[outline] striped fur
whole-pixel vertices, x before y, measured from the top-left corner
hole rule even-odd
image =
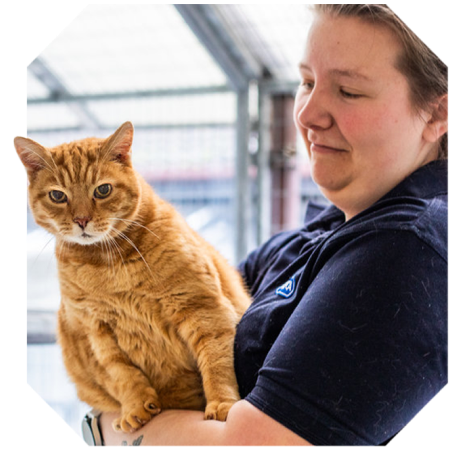
[[[236,325],[250,302],[240,277],[219,254],[190,228],[172,206],[160,199],[134,170],[131,163],[132,126],[128,121],[107,139],[90,138],[47,149],[29,139],[15,138],[16,149],[28,172],[29,184],[29,203],[37,223],[55,235],[61,294],[61,303],[58,316],[58,339],[68,373],[75,383],[81,400],[102,411],[119,411],[122,417],[115,422],[115,429],[127,432],[137,429],[163,409],[176,408],[205,410],[205,418],[225,420],[229,409],[239,398],[233,365],[233,342]],[[95,188],[103,184],[112,184],[112,192],[107,198],[95,198]],[[59,190],[67,196],[67,202],[55,203],[49,196],[50,190]],[[84,229],[74,219],[88,222]]]

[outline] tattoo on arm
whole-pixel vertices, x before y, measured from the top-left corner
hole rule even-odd
[[[131,446],[140,446],[143,438],[143,435],[142,435],[136,439],[132,442]],[[123,441],[121,444],[121,446],[128,446],[127,441]]]

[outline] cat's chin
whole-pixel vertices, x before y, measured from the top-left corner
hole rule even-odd
[[[97,236],[84,233],[78,236],[65,236],[64,240],[65,240],[71,243],[75,243],[80,245],[87,246],[97,243],[101,242],[105,236],[101,235],[97,235]]]

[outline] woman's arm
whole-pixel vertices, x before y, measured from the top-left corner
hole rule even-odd
[[[131,434],[117,433],[112,428],[111,423],[117,416],[111,413],[101,414],[100,423],[105,445],[174,445],[292,445],[309,445],[311,444],[262,412],[246,401],[242,400],[235,404],[231,409],[226,422],[212,421],[206,421],[202,412],[179,410],[168,410],[155,417],[141,429]]]

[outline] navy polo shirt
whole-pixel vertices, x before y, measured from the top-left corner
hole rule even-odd
[[[300,230],[278,234],[256,250],[239,266],[254,299],[238,326],[235,344],[235,365],[241,396],[262,411],[314,445],[383,445],[403,428],[447,382],[447,162],[435,161],[419,169],[371,207],[346,222],[343,213],[334,206],[309,210],[309,222]]]

